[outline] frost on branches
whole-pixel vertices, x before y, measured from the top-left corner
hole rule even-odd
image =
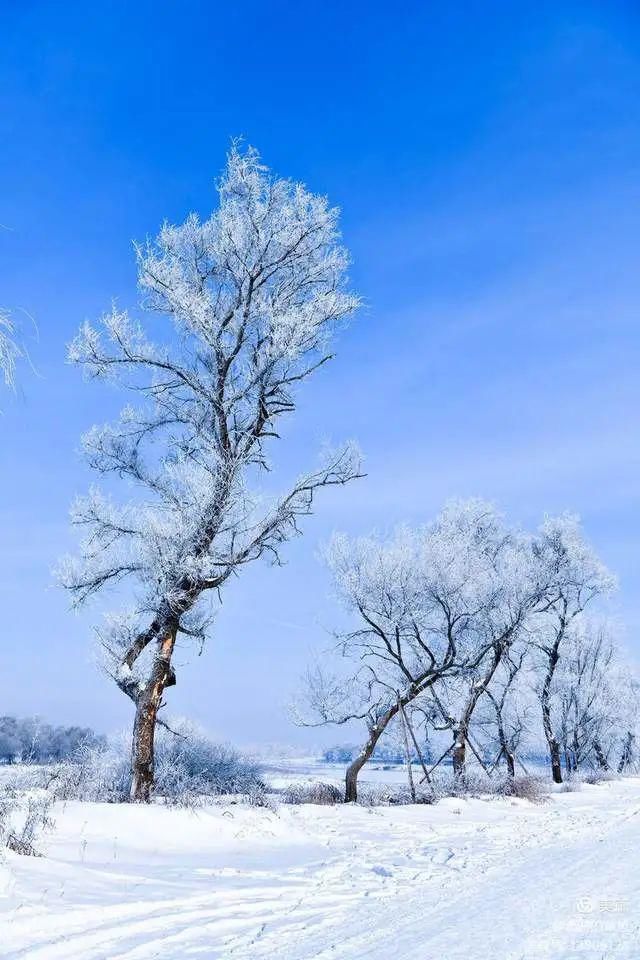
[[[639,702],[638,683],[616,644],[614,631],[608,622],[582,616],[575,618],[567,632],[548,692],[549,725],[563,761],[564,770],[570,773],[578,771],[587,762],[603,771],[616,770],[621,773],[629,763],[629,738],[633,741]]]
[[[559,518],[548,518],[542,526],[535,543],[536,560],[547,582],[544,597],[539,610],[532,644],[542,659],[540,693],[543,728],[548,747],[554,782],[562,782],[560,745],[551,717],[552,692],[557,669],[564,655],[564,649],[571,635],[572,627],[588,605],[598,597],[611,591],[615,585],[615,581],[582,535],[577,518],[567,516]]]
[[[20,350],[15,341],[13,324],[9,316],[0,309],[0,372],[7,386],[13,386],[14,380],[16,362],[20,356]]]
[[[337,591],[358,625],[339,636],[339,652],[356,667],[344,684],[344,699],[341,706],[336,685],[316,674],[310,678],[308,696],[312,715],[322,722],[343,723],[358,717],[366,722],[367,738],[361,752],[348,769],[346,784],[346,800],[356,800],[358,772],[371,756],[378,741],[396,714],[407,706],[431,698],[435,688],[449,678],[494,672],[514,641],[526,612],[538,598],[538,586],[531,574],[531,555],[527,539],[509,530],[490,504],[475,500],[450,503],[432,524],[415,530],[402,528],[387,542],[370,537],[352,541],[342,536],[335,537],[328,550],[328,561],[334,575]],[[456,731],[459,762],[464,765],[464,746],[470,714]],[[474,704],[484,690],[480,682],[473,692]]]
[[[259,475],[269,468],[267,443],[277,437],[281,418],[295,410],[295,389],[331,358],[331,332],[357,308],[359,299],[346,289],[347,253],[339,244],[338,211],[297,183],[273,177],[252,148],[245,152],[232,148],[219,187],[219,207],[204,223],[192,214],[182,226],[164,225],[156,240],[136,248],[142,309],[152,314],[156,340],[151,340],[141,322],[114,307],[97,326],[86,323],[69,349],[69,357],[88,377],[117,382],[131,391],[134,400],[116,423],[91,429],[83,440],[87,458],[97,473],[131,480],[138,495],[130,502],[117,502],[97,487],[73,506],[73,521],[85,534],[79,559],[64,561],[61,578],[79,605],[108,585],[132,583],[137,602],[128,612],[112,617],[101,637],[112,677],[135,704],[132,798],[148,800],[153,782],[153,735],[165,688],[177,682],[172,660],[178,635],[204,639],[212,606],[201,602],[206,596],[216,598],[225,580],[262,555],[278,563],[281,545],[299,532],[298,519],[310,513],[316,492],[323,487],[343,484],[360,474],[359,453],[351,446],[328,452],[317,468],[301,476],[284,495],[269,502],[259,491]]]
[[[548,518],[533,536],[509,527],[490,504],[475,500],[450,503],[433,523],[415,530],[402,528],[386,542],[374,537],[353,540],[336,535],[326,553],[337,591],[353,621],[353,627],[338,634],[338,652],[344,661],[339,679],[319,669],[308,675],[305,694],[307,712],[299,715],[301,723],[344,723],[358,718],[366,724],[366,737],[361,752],[352,762],[346,774],[346,800],[357,799],[357,776],[394,718],[408,707],[423,718],[426,731],[449,731],[453,740],[441,758],[451,754],[454,776],[464,783],[468,746],[489,773],[482,754],[494,744],[498,753],[491,766],[504,759],[509,776],[514,777],[518,748],[530,735],[533,706],[544,730],[554,777],[559,776],[560,749],[559,714],[565,701],[557,690],[562,676],[584,673],[582,692],[572,686],[571,721],[578,732],[581,754],[612,751],[611,714],[602,681],[597,684],[597,697],[586,697],[587,677],[614,680],[602,644],[595,649],[582,645],[586,662],[575,667],[575,628],[586,606],[611,589],[614,581],[584,539],[575,517]],[[474,746],[471,729],[477,727],[484,747]]]

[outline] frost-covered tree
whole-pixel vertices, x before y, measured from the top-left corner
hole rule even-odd
[[[299,519],[310,513],[317,489],[345,483],[359,474],[358,453],[350,446],[328,453],[318,468],[301,476],[281,498],[266,498],[260,487],[260,476],[269,469],[267,446],[278,436],[281,420],[295,409],[295,389],[331,358],[330,335],[356,308],[359,300],[346,288],[347,253],[339,244],[338,211],[299,184],[272,176],[255,151],[233,148],[219,186],[219,207],[204,222],[193,214],[180,226],[164,225],[156,240],[136,248],[142,308],[153,315],[154,341],[129,313],[113,308],[98,326],[85,324],[70,348],[69,359],[91,377],[121,383],[136,398],[115,424],[91,429],[83,441],[89,463],[100,474],[126,478],[137,492],[129,502],[117,502],[98,488],[76,502],[72,519],[86,534],[79,559],[63,563],[62,580],[79,605],[109,585],[132,583],[135,600],[133,608],[112,618],[101,636],[110,675],[134,704],[132,799],[148,800],[153,782],[154,732],[165,689],[177,682],[173,660],[177,637],[204,638],[212,608],[202,600],[217,597],[224,583],[248,563],[264,556],[278,562],[281,545],[299,532]]]
[[[105,739],[95,734],[90,728],[72,727],[54,727],[36,718],[27,718],[19,719],[9,716],[0,717],[0,763],[11,763],[18,760],[34,763],[46,763],[71,757],[82,744],[92,748],[100,745]]]
[[[477,678],[462,677],[456,682],[446,685],[442,691],[434,691],[436,708],[431,712],[434,729],[441,730],[446,729],[455,730],[457,719],[475,699],[473,708],[469,716],[467,741],[489,773],[503,762],[509,777],[515,777],[518,757],[529,744],[532,730],[539,721],[538,702],[528,684],[527,646],[521,628],[513,641],[507,643],[491,676],[480,677],[480,696],[475,698]],[[465,774],[458,767],[458,775]]]
[[[496,762],[504,758],[509,776],[514,777],[516,752],[527,729],[531,704],[526,702],[521,684],[517,683],[527,651],[526,636],[531,616],[540,597],[541,585],[535,576],[526,538],[519,538],[519,545],[523,552],[522,575],[518,580],[510,578],[505,582],[502,611],[504,619],[488,625],[493,642],[486,644],[486,654],[472,669],[466,670],[433,688],[430,694],[432,700],[430,718],[434,731],[450,730],[454,739],[450,748],[454,775],[458,781],[465,781],[469,746],[477,761],[490,771],[481,754],[497,753]]]
[[[527,645],[521,645],[509,651],[503,659],[491,683],[485,688],[482,715],[478,720],[482,733],[482,742],[493,746],[496,752],[493,767],[503,760],[506,767],[508,776],[514,779],[516,772],[516,761],[522,746],[526,741],[533,724],[534,705],[530,688],[526,683],[527,668]]]
[[[614,630],[608,622],[582,616],[575,619],[571,625],[555,675],[551,691],[551,720],[560,745],[566,772],[573,772],[586,764],[605,770],[615,768],[624,752],[624,743],[629,731],[635,731],[637,710],[637,678],[633,666],[624,658]]]
[[[14,326],[10,317],[6,312],[0,309],[0,372],[7,386],[13,386],[14,380],[16,362],[20,356],[20,349],[16,343]]]
[[[540,584],[531,574],[530,553],[525,540],[516,541],[520,549],[519,563],[513,564],[513,557],[508,557],[505,570],[496,555],[496,588],[493,598],[492,616],[478,625],[485,638],[486,655],[470,670],[464,671],[450,687],[454,692],[447,709],[441,712],[453,735],[452,758],[454,776],[463,780],[466,774],[467,748],[470,742],[470,728],[479,704],[484,696],[490,697],[501,667],[510,660],[510,654],[526,627],[528,619],[540,596]],[[501,709],[501,697],[494,701],[498,731],[503,733],[503,746],[507,748],[507,763],[511,771],[512,752],[508,748],[505,727],[500,725],[498,714]]]
[[[607,749],[608,731],[611,725],[616,725],[615,706],[609,681],[615,666],[615,648],[603,625],[596,625],[583,618],[578,618],[572,624],[568,632],[565,648],[552,684],[552,720],[564,759],[565,772],[574,772],[592,756],[601,769],[608,769]]]
[[[366,723],[367,737],[361,750],[348,768],[346,779],[346,800],[356,800],[358,773],[374,752],[377,742],[400,710],[414,703],[448,677],[476,676],[479,669],[484,673],[498,650],[502,656],[520,627],[532,598],[529,556],[523,539],[509,531],[492,505],[476,500],[450,503],[432,524],[416,530],[402,528],[387,542],[374,537],[353,540],[341,535],[333,538],[327,553],[339,596],[356,624],[338,635],[338,650],[356,669],[337,679],[317,670],[308,679],[307,700],[316,723],[342,723],[359,718]],[[461,763],[469,724],[456,726],[458,758]]]
[[[537,620],[532,630],[531,643],[538,653],[540,666],[539,694],[543,727],[549,753],[553,780],[558,783],[562,782],[561,759],[561,746],[553,717],[553,703],[557,672],[565,653],[569,649],[572,627],[590,603],[614,589],[615,581],[584,537],[577,518],[569,515],[556,518],[548,518],[541,527],[534,545],[535,555],[543,578],[547,581],[544,597],[539,606]]]

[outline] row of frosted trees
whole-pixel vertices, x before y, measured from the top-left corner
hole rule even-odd
[[[474,500],[450,503],[433,523],[416,529],[400,528],[391,539],[334,537],[326,555],[348,618],[347,626],[336,634],[335,670],[327,669],[327,659],[307,676],[306,722],[341,724],[360,719],[366,729],[363,745],[346,774],[346,800],[356,800],[358,775],[382,737],[396,726],[412,733],[406,744],[419,751],[418,740],[448,738],[439,761],[450,756],[455,777],[465,780],[470,753],[489,773],[501,763],[513,778],[523,755],[544,741],[554,782],[562,782],[563,774],[588,765],[623,771],[632,761],[640,688],[624,658],[610,623],[587,612],[613,589],[614,581],[583,536],[576,517],[547,518],[534,534],[509,527],[491,504]],[[423,780],[431,773],[423,764]]]
[[[78,606],[114,587],[119,607],[102,618],[97,632],[107,674],[133,705],[131,799],[145,802],[153,793],[155,734],[170,688],[178,682],[175,649],[191,641],[201,648],[229,580],[260,557],[278,564],[284,544],[300,532],[300,521],[313,510],[317,492],[361,477],[359,451],[351,444],[326,452],[315,467],[301,471],[278,496],[266,495],[263,484],[283,422],[295,412],[299,389],[333,358],[331,336],[359,306],[346,277],[349,259],[340,242],[337,210],[300,184],[271,175],[255,150],[233,147],[218,186],[218,205],[206,220],[191,214],[181,226],[164,225],[156,239],[136,247],[140,300],[138,317],[113,307],[97,324],[85,323],[69,349],[69,359],[87,378],[121,386],[131,397],[116,422],[91,428],[82,440],[88,463],[105,482],[75,502],[72,519],[83,535],[77,556],[61,563],[59,578]],[[560,708],[557,690],[568,671],[567,649],[584,650],[578,629],[583,609],[612,584],[571,520],[548,521],[533,538],[508,529],[490,507],[474,503],[449,507],[432,526],[416,531],[403,530],[391,541],[335,539],[329,554],[338,589],[358,624],[340,636],[341,652],[357,667],[351,675],[328,681],[325,669],[311,681],[310,699],[320,718],[336,722],[359,716],[367,726],[366,744],[347,777],[347,798],[355,798],[358,772],[397,713],[422,711],[426,723],[451,729],[455,770],[464,771],[471,727],[482,715],[487,730],[493,723],[506,764],[514,766],[521,720],[523,678],[534,671],[555,778],[560,778],[563,753],[577,764],[597,749],[607,763],[623,723],[603,714],[594,737],[590,721],[575,718],[585,709],[581,692]],[[609,684],[619,666],[604,637],[595,663],[585,666],[592,688],[601,674]],[[5,318],[0,318],[0,362],[11,379],[16,356]]]

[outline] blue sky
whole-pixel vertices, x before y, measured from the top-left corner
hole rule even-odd
[[[0,710],[111,729],[129,722],[129,705],[93,666],[90,627],[100,610],[77,617],[51,579],[52,564],[74,543],[67,521],[69,503],[91,480],[76,451],[82,430],[113,415],[121,399],[109,390],[87,386],[64,362],[65,345],[85,318],[95,318],[113,299],[132,306],[136,296],[131,242],[155,231],[165,217],[179,222],[192,209],[207,213],[230,136],[244,135],[278,172],[304,181],[342,207],[344,235],[354,259],[352,278],[366,305],[338,342],[338,358],[306,389],[276,458],[283,485],[309,462],[324,439],[358,438],[367,456],[367,478],[351,489],[327,495],[279,570],[256,566],[231,587],[203,658],[182,650],[170,707],[239,742],[333,740],[337,734],[303,733],[292,728],[283,708],[310,656],[338,615],[316,550],[333,528],[362,532],[430,518],[448,496],[480,495],[496,501],[517,523],[536,524],[545,511],[575,510],[622,586],[612,608],[626,621],[629,646],[640,655],[640,568],[637,547],[640,537],[640,323],[640,13],[635,3],[333,3],[158,3],[61,4],[0,1],[0,302],[21,319],[36,373],[23,366],[18,397],[2,396],[0,424],[0,599],[3,609]]]

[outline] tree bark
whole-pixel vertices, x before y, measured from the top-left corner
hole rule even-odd
[[[454,742],[452,754],[454,780],[464,780],[466,769],[466,742],[467,728],[462,726],[455,727],[453,732]]]
[[[496,720],[498,736],[501,752],[505,759],[508,775],[511,779],[515,779],[515,759],[509,745],[502,717],[502,711],[504,704],[504,696],[499,704],[493,703],[496,708]]]
[[[399,700],[398,702],[402,725],[407,773],[409,789],[412,802],[416,803],[416,793],[413,775],[411,753],[409,744],[407,728],[408,722],[403,708]]]
[[[635,736],[629,731],[626,736],[622,752],[618,766],[618,773],[622,773],[626,767],[630,764],[632,756],[632,749]]]
[[[357,783],[359,772],[372,756],[377,743],[390,721],[398,712],[400,701],[388,709],[376,723],[369,728],[369,736],[361,751],[348,767],[345,776],[345,802],[357,802]]]
[[[556,739],[551,735],[548,739],[548,744],[550,757],[552,776],[553,781],[558,784],[563,782],[561,765],[560,746]]]
[[[132,779],[130,795],[132,802],[150,802],[154,783],[155,734],[157,723],[157,718],[165,688],[175,683],[175,675],[171,667],[171,658],[175,644],[177,625],[172,623],[158,641],[156,657],[151,672],[150,679],[141,692],[137,700],[132,742]]]
[[[603,770],[609,770],[609,765],[600,742],[597,738],[594,742],[594,750],[599,767]]]
[[[515,760],[514,755],[510,748],[502,720],[501,714],[499,714],[497,720],[498,735],[502,753],[505,759],[505,761],[509,778],[513,780],[515,777]]]
[[[466,773],[466,743],[471,719],[480,698],[492,679],[505,652],[508,648],[508,644],[502,643],[496,643],[493,647],[492,656],[484,675],[480,681],[472,686],[470,694],[459,721],[453,730],[454,744],[452,753],[454,778],[464,780]]]
[[[509,749],[505,749],[504,754],[509,778],[513,780],[515,777],[515,759],[513,753]]]
[[[560,745],[553,733],[550,720],[550,712],[547,704],[547,708],[543,707],[543,726],[548,746],[551,765],[552,778],[555,783],[563,783],[562,777],[561,762]]]
[[[562,777],[560,753],[560,745],[554,734],[551,719],[551,685],[559,657],[560,634],[549,653],[549,660],[541,695],[543,727],[548,746],[551,765],[552,778],[555,783],[562,783]]]

